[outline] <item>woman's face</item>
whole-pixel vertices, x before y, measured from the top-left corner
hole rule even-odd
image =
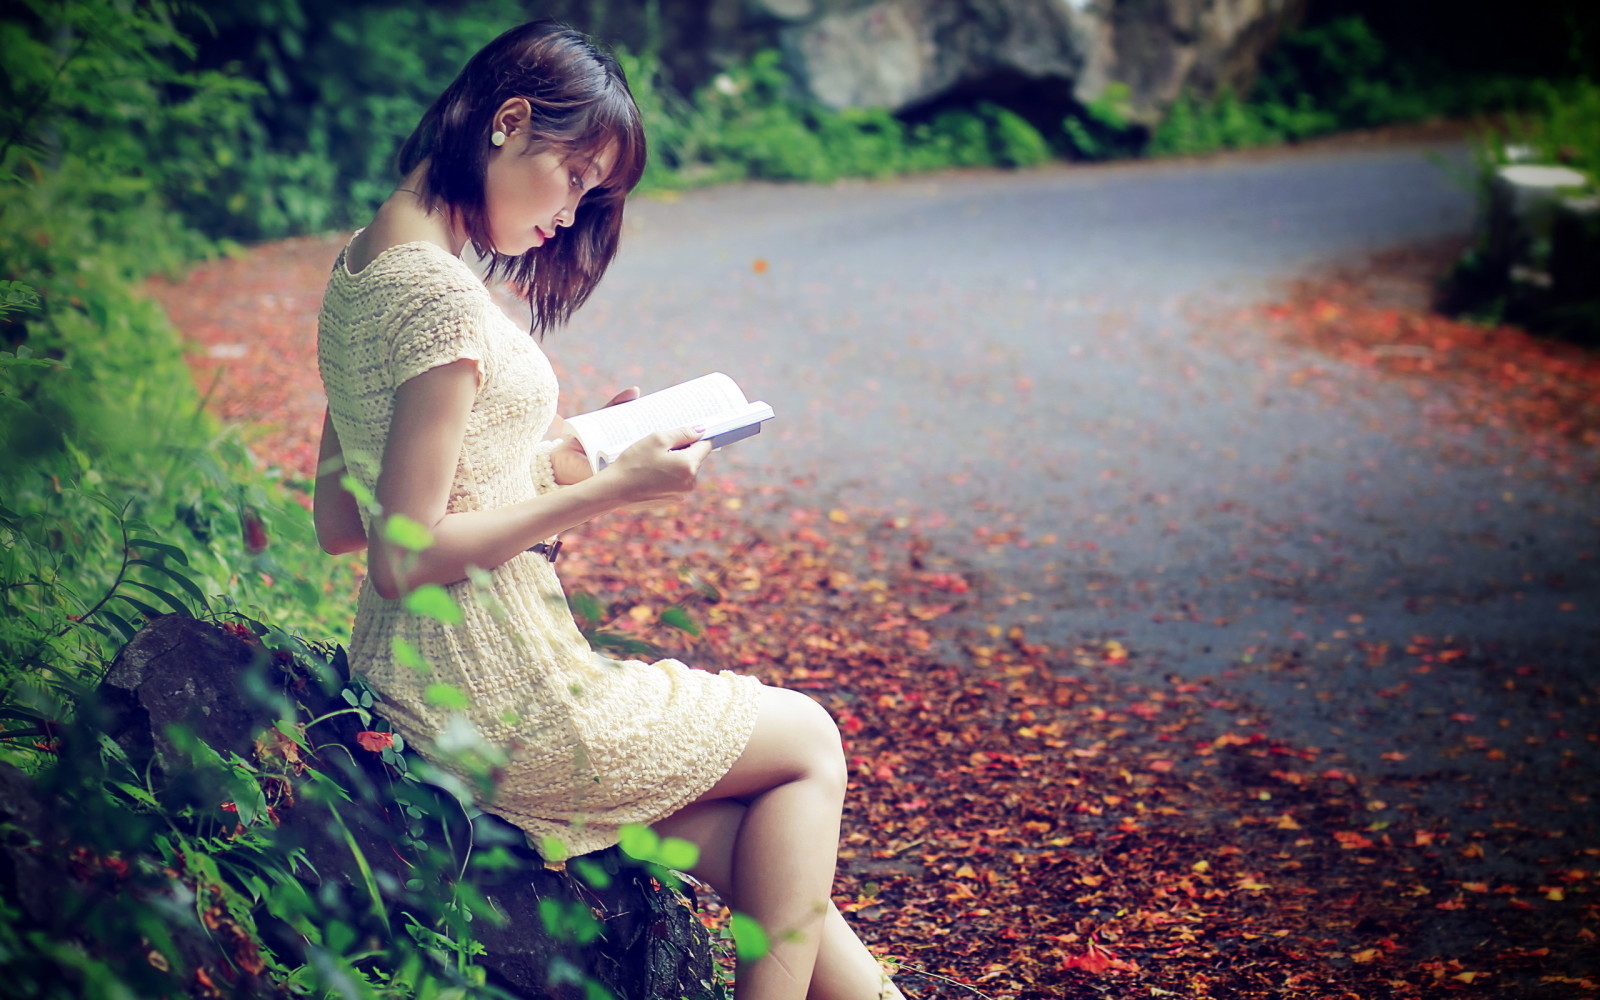
[[[509,135],[507,143],[492,150],[485,176],[485,202],[487,222],[495,250],[503,255],[518,256],[553,239],[558,229],[573,224],[583,195],[604,181],[616,156],[615,148],[608,146],[596,153],[546,146],[543,150],[526,129]]]

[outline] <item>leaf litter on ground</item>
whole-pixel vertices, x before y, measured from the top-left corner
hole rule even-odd
[[[780,488],[714,479],[669,513],[612,515],[576,531],[560,565],[568,589],[585,593],[597,624],[706,669],[734,669],[811,694],[835,714],[852,771],[836,895],[870,945],[901,963],[912,996],[1278,998],[1482,996],[1576,998],[1600,996],[1596,902],[1600,849],[1591,826],[1533,830],[1473,787],[1464,792],[1490,819],[1455,827],[1416,801],[1435,782],[1472,782],[1474,771],[1448,767],[1451,754],[1517,763],[1490,728],[1459,718],[1436,770],[1404,769],[1408,755],[1394,750],[1392,773],[1364,771],[1339,750],[1270,738],[1257,708],[1241,702],[1222,678],[1137,680],[1127,667],[1140,651],[1113,636],[1057,645],[1031,640],[1024,623],[1007,624],[1006,588],[973,578],[902,517],[824,506]],[[1562,471],[1600,438],[1600,367],[1592,355],[1441,318],[1416,305],[1381,303],[1376,270],[1303,285],[1254,311],[1289,336],[1334,358],[1402,378],[1449,382],[1443,421],[1492,421],[1510,446],[1530,440]],[[250,425],[259,457],[310,483],[323,401],[314,363],[315,310],[338,240],[312,237],[262,247],[153,288],[192,343],[196,377],[220,417]],[[1421,635],[1405,648],[1370,645],[1367,658],[1417,672],[1483,653]],[[1541,878],[1508,878],[1494,862],[1502,854],[1532,851]],[[1587,809],[1595,775],[1576,772],[1561,788],[1576,810]],[[1553,766],[1563,767],[1562,741],[1597,739],[1552,720]],[[1263,650],[1254,669],[1295,669],[1290,651]]]

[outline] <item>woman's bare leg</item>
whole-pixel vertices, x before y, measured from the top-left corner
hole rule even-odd
[[[823,938],[807,1000],[899,1000],[903,995],[888,980],[882,966],[861,941],[834,904],[830,902],[823,932]]]
[[[772,949],[764,959],[740,966],[736,1000],[878,1000],[877,966],[829,901],[837,858],[840,818],[847,775],[837,728],[822,706],[801,693],[764,686],[756,725],[746,749],[727,774],[695,803],[655,826],[664,835],[683,837],[700,845],[703,854],[695,872],[725,895],[731,906],[758,921],[771,937]],[[816,986],[826,992],[812,992],[814,972],[818,973]],[[836,942],[842,928],[849,936]],[[820,958],[826,944],[827,960]]]
[[[885,980],[879,964],[830,900],[811,981],[805,1000],[877,1000],[884,995]],[[716,888],[730,884],[733,846],[745,815],[745,805],[731,798],[694,804],[654,827],[662,836],[675,836],[694,842],[700,849],[700,860],[691,874]],[[739,908],[735,900],[728,899],[729,906]],[[899,997],[898,992],[889,991],[887,997]]]

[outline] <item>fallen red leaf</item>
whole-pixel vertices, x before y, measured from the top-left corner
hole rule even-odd
[[[369,731],[361,731],[356,734],[356,739],[359,746],[368,751],[377,752],[392,748],[394,744],[393,734],[389,732]]]

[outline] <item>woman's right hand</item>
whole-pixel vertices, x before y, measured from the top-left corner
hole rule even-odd
[[[649,435],[629,447],[599,475],[608,479],[621,506],[646,509],[665,506],[680,500],[694,489],[700,467],[711,450],[711,443],[701,439],[701,429],[688,427]]]

